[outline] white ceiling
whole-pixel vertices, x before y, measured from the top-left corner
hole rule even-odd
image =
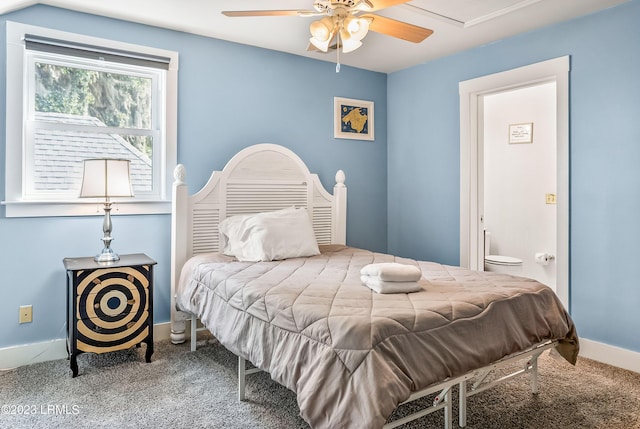
[[[378,14],[434,30],[434,34],[419,44],[415,44],[372,32],[365,37],[362,48],[348,54],[340,54],[340,62],[347,65],[386,73],[395,71],[531,30],[592,13],[630,0],[413,0],[408,3],[391,7],[377,12]],[[219,13],[224,10],[302,9],[312,9],[313,0],[58,0],[1,0],[0,7],[1,14],[39,3],[217,38],[333,62],[336,62],[336,52],[324,53],[308,52],[309,24],[317,18],[292,16],[276,17],[255,17],[229,18]]]

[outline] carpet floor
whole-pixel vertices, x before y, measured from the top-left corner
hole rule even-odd
[[[266,373],[249,375],[247,381],[247,402],[237,402],[237,358],[211,337],[201,338],[197,352],[189,352],[189,344],[173,345],[166,341],[157,342],[151,363],[144,363],[144,347],[101,355],[84,354],[78,357],[79,377],[72,378],[67,359],[34,364],[0,373],[0,428],[20,429],[79,428],[146,428],[303,429],[309,427],[300,417],[294,393],[272,381]],[[531,395],[527,377],[520,377],[468,399],[468,429],[542,429],[557,428],[640,429],[640,375],[584,359],[574,367],[546,353],[539,360],[540,394]],[[402,426],[407,429],[443,428],[442,411]],[[393,419],[405,414],[414,406],[406,405],[396,410]],[[454,427],[457,426],[456,406],[454,400]]]

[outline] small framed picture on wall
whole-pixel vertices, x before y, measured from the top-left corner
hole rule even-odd
[[[528,143],[533,143],[533,123],[521,123],[519,124],[509,124],[509,144]]]
[[[334,97],[334,138],[348,139],[367,140],[374,141],[374,102],[352,99],[338,97]]]

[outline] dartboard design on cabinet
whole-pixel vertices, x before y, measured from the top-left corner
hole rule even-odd
[[[143,254],[121,255],[120,260],[106,264],[97,262],[92,258],[67,258],[63,260],[67,273],[67,344],[72,372],[74,377],[78,374],[77,355],[87,352],[99,354],[126,349],[146,343],[145,361],[150,362],[153,351],[153,268],[156,262]]]
[[[77,348],[82,351],[100,353],[130,347],[141,342],[148,334],[148,266],[134,267],[78,272],[77,306]]]

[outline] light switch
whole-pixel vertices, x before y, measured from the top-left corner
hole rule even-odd
[[[556,194],[551,193],[547,193],[546,196],[546,204],[556,204]]]

